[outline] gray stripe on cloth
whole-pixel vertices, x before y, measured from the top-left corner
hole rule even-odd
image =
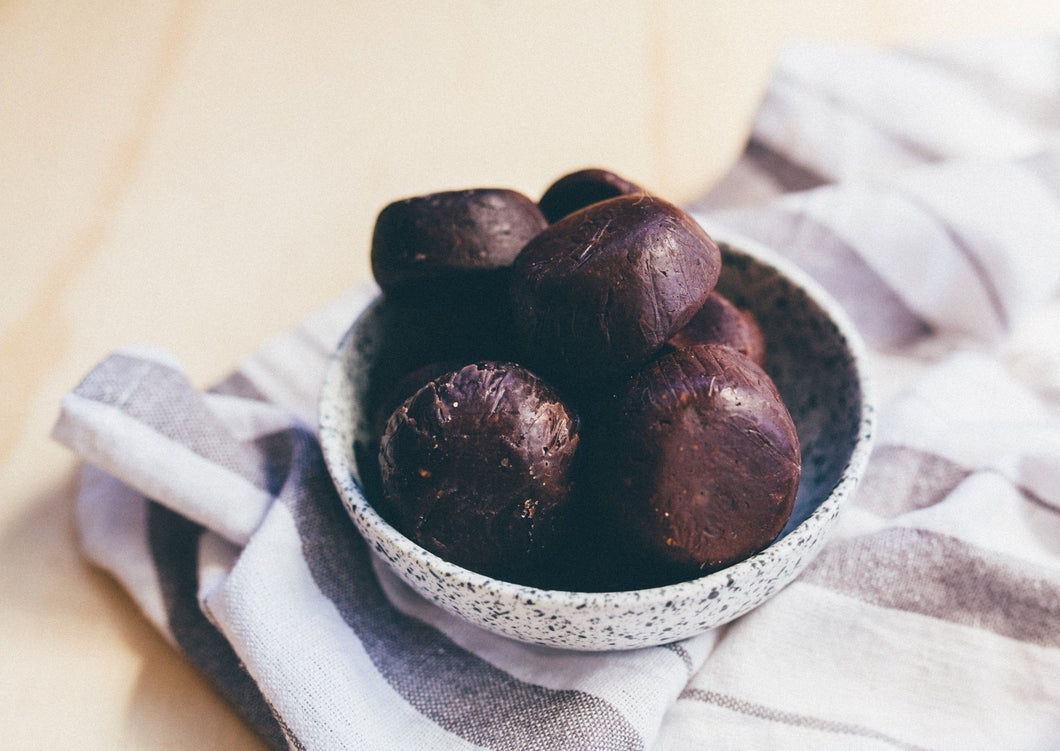
[[[759,171],[768,175],[780,191],[786,193],[812,189],[831,183],[829,179],[807,166],[795,162],[790,156],[779,151],[757,137],[752,137],[746,145],[744,156],[756,165]]]
[[[315,440],[303,431],[291,430],[298,482],[288,483],[279,499],[290,506],[302,543],[304,558],[316,583],[356,635],[380,674],[410,705],[448,731],[485,748],[505,750],[555,748],[601,751],[644,748],[644,740],[626,718],[609,702],[582,691],[551,689],[520,680],[460,647],[438,630],[397,610],[388,601],[374,575],[365,544],[346,513],[328,475]]]
[[[808,190],[827,184],[828,180],[760,139],[752,137],[748,142],[741,156],[718,182],[689,206],[691,212],[704,214],[750,208],[763,205],[786,193]]]
[[[714,184],[708,192],[700,196],[687,207],[692,214],[710,215],[718,212],[731,211],[756,207],[767,204],[782,195],[774,181],[744,154],[737,160],[720,180]]]
[[[800,580],[882,607],[910,612],[988,631],[1020,641],[1047,647],[1060,647],[1060,588],[1054,575],[1014,558],[980,548],[955,538],[925,530],[893,526],[871,534],[840,541],[828,547],[805,570]]]
[[[251,400],[265,402],[269,400],[246,375],[237,370],[233,372],[210,389],[211,393]]]
[[[164,364],[117,352],[107,358],[90,372],[74,391],[78,396],[111,406],[199,456],[244,478],[259,488],[269,489],[269,480],[255,449],[236,440],[223,422],[207,406],[200,393],[191,387],[183,373]]]
[[[661,645],[662,648],[672,652],[680,658],[686,670],[689,679],[694,675],[695,669],[693,663],[692,657],[686,648],[680,642],[672,642],[672,643]]]
[[[246,671],[230,644],[201,611],[198,601],[198,545],[204,528],[153,501],[148,501],[148,544],[164,601],[170,631],[179,646],[191,662],[211,680],[221,693],[272,748],[281,749],[299,745],[288,730],[283,729],[256,684]]]
[[[855,504],[880,516],[888,519],[936,504],[941,501],[971,474],[970,470],[946,458],[917,449],[894,445],[879,445],[874,451],[858,490],[852,499]]]
[[[854,736],[879,741],[906,751],[928,751],[925,747],[905,742],[895,737],[862,725],[826,719],[779,709],[719,692],[693,688],[688,688],[681,694],[680,699],[696,701],[715,706],[750,717],[758,718],[765,721],[833,734]]]
[[[942,456],[921,449],[898,445],[881,445],[876,447],[853,502],[857,505],[877,515],[888,519],[931,506],[941,501],[960,484],[973,474],[973,470]],[[1011,478],[1004,477],[1027,502],[1052,512],[1060,512],[1060,508],[1030,489],[1013,482]]]

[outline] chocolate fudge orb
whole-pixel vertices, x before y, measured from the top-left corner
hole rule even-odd
[[[456,304],[424,303],[383,296],[372,303],[359,317],[353,346],[362,354],[360,371],[350,375],[361,383],[362,412],[370,428],[358,431],[353,449],[362,482],[367,495],[388,520],[379,479],[379,440],[386,423],[394,409],[429,380],[454,368],[482,360],[510,361],[516,358],[515,336],[509,305],[479,297]]]
[[[597,202],[622,195],[645,193],[644,189],[614,173],[600,168],[586,168],[563,176],[550,185],[539,200],[538,205],[547,221],[553,223],[575,211]]]
[[[441,296],[452,298],[507,284],[503,273],[526,243],[547,225],[537,205],[527,197],[513,190],[484,188],[436,193],[394,202],[385,207],[376,219],[371,246],[371,266],[376,281],[386,294],[432,299]]]
[[[768,546],[779,535],[791,513],[799,482],[801,459],[796,428],[771,379],[757,365],[727,345],[697,345],[661,356],[636,374],[622,393],[606,448],[607,471],[600,473],[599,513],[634,557],[668,581],[691,578],[741,560]]]
[[[545,382],[519,365],[480,361],[439,377],[422,387],[392,414],[382,438],[379,459],[384,493],[406,536],[446,560],[482,573],[503,578],[519,578],[541,563],[561,541],[571,496],[571,468],[579,440],[576,418]]]
[[[511,286],[514,319],[528,362],[577,382],[629,373],[644,362],[699,311],[718,279],[721,263],[719,247],[690,216],[674,205],[649,195],[626,195],[595,203],[549,226],[526,245],[513,264]]]
[[[686,325],[669,340],[668,344],[675,348],[683,348],[697,344],[716,343],[729,345],[751,359],[760,366],[764,366],[765,350],[765,342],[764,337],[755,317],[748,311],[741,309],[714,290],[708,297],[704,305]]]

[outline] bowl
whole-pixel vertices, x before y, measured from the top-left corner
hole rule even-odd
[[[841,309],[824,290],[797,268],[761,245],[715,230],[710,232],[722,250],[724,264],[717,290],[756,315],[767,339],[766,366],[792,415],[800,438],[803,468],[793,514],[779,538],[761,552],[721,570],[688,581],[633,591],[581,592],[541,589],[491,578],[447,562],[403,536],[369,500],[380,496],[372,480],[372,433],[379,420],[369,405],[393,377],[382,364],[402,356],[387,348],[386,332],[400,313],[381,296],[367,306],[342,339],[328,367],[320,401],[320,439],[326,464],[348,513],[373,552],[415,591],[440,607],[483,628],[526,643],[582,651],[622,650],[671,643],[730,622],[766,601],[793,580],[822,547],[841,507],[854,489],[866,465],[871,446],[874,411],[869,398],[862,341]],[[424,341],[434,341],[446,332],[426,332]]]

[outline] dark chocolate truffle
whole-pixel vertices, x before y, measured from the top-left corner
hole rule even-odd
[[[462,366],[464,361],[436,361],[424,365],[404,374],[394,382],[389,384],[390,387],[375,406],[373,423],[375,427],[374,432],[377,437],[381,437],[394,410],[426,384],[439,376],[450,373]]]
[[[484,188],[436,193],[394,202],[385,207],[377,217],[372,237],[371,262],[374,278],[385,293],[404,297],[433,299],[440,296],[449,299],[507,286],[504,272],[527,242],[547,225],[534,201],[513,190]]]
[[[571,496],[571,469],[579,438],[575,416],[544,381],[519,365],[481,361],[439,377],[416,392],[391,415],[380,445],[380,465],[383,490],[406,535],[446,560],[487,575],[517,579],[532,572],[561,542]]]
[[[755,317],[750,312],[737,307],[715,290],[708,297],[705,303],[691,320],[669,340],[668,344],[675,348],[683,348],[698,344],[716,343],[729,345],[748,357],[760,366],[764,366],[765,350],[764,337]]]
[[[595,203],[553,224],[529,242],[513,263],[511,289],[514,318],[529,365],[534,363],[563,378],[579,382],[628,373],[640,366],[699,311],[718,279],[721,266],[720,249],[693,218],[671,203],[649,195],[630,195]]]
[[[431,378],[468,363],[483,360],[511,361],[518,355],[514,345],[516,337],[511,321],[510,306],[477,298],[470,298],[457,304],[425,304],[384,296],[374,302],[362,315],[357,325],[357,335],[354,345],[359,351],[371,353],[358,373],[352,374],[362,385],[362,403],[366,429],[359,431],[353,448],[363,485],[373,502],[381,498],[379,475],[379,438],[386,421],[397,406]],[[435,363],[449,364],[431,373],[420,370]],[[384,502],[376,505],[390,521]],[[419,383],[408,382],[422,377]]]
[[[662,356],[637,373],[622,394],[604,447],[596,447],[604,463],[598,477],[598,513],[630,555],[665,581],[690,578],[735,563],[765,548],[780,534],[791,513],[799,482],[801,464],[799,442],[793,421],[768,374],[728,345],[697,345]]]
[[[538,205],[547,221],[553,223],[575,211],[597,202],[623,195],[637,194],[646,192],[643,188],[608,170],[597,168],[587,168],[564,175],[549,186],[540,199]]]

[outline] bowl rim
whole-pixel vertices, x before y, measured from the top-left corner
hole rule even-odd
[[[342,444],[343,429],[329,423],[327,405],[342,389],[347,378],[344,365],[350,341],[362,316],[382,299],[378,294],[361,309],[330,357],[319,399],[319,437],[327,468],[345,506],[363,538],[368,535],[362,524],[370,526],[373,534],[380,535],[404,554],[440,576],[458,580],[477,590],[488,588],[495,599],[550,603],[554,606],[615,608],[648,601],[679,601],[698,597],[705,587],[729,587],[741,574],[753,572],[769,558],[787,554],[800,543],[799,531],[831,522],[838,510],[830,501],[844,496],[863,475],[873,444],[875,412],[866,346],[850,318],[830,294],[798,266],[759,242],[696,218],[725,253],[747,257],[771,268],[801,290],[830,318],[848,351],[860,390],[857,427],[852,449],[836,482],[807,518],[759,552],[726,567],[689,580],[644,589],[603,591],[545,589],[494,578],[454,564],[415,543],[383,518],[368,499],[348,467],[353,452]],[[737,610],[728,621],[741,614]],[[370,548],[379,548],[369,540]]]

